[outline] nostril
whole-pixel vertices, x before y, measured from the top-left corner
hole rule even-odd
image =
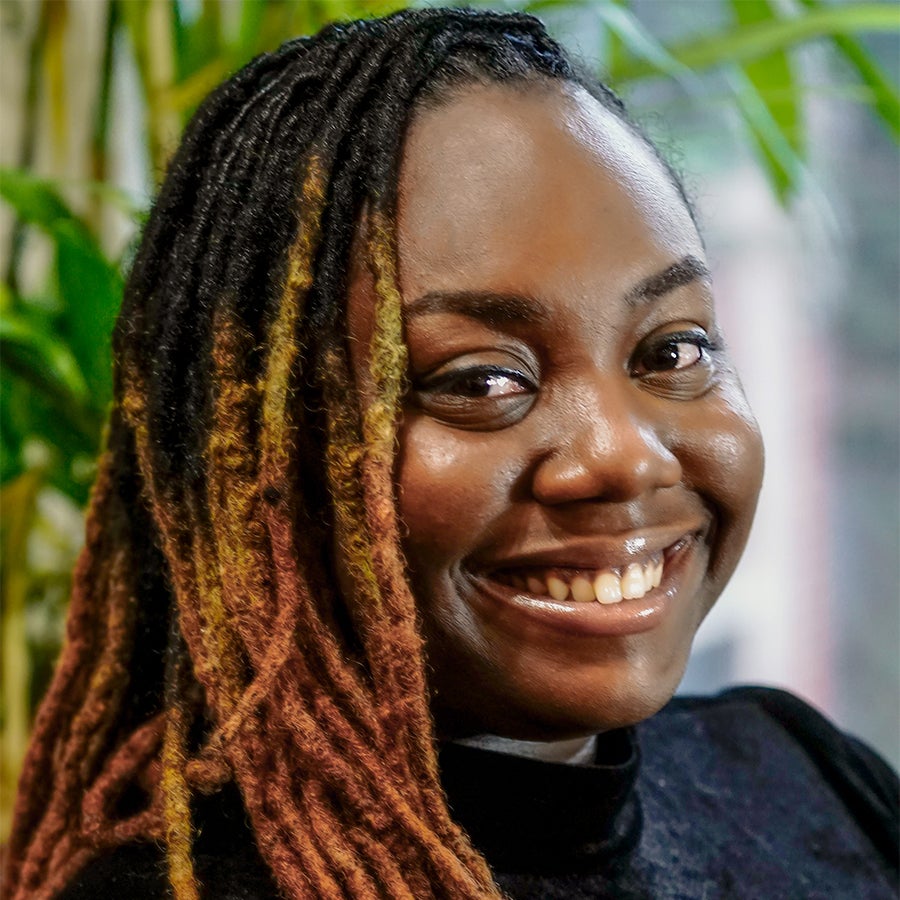
[[[648,492],[677,485],[682,479],[682,467],[677,455],[664,445],[653,430],[631,428],[619,433],[613,441],[572,440],[546,454],[538,463],[533,473],[532,490],[536,500],[549,505],[585,500],[627,501]]]

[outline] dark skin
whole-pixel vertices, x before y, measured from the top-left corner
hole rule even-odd
[[[696,630],[724,587],[745,545],[761,480],[763,446],[718,332],[703,249],[692,219],[662,166],[640,139],[578,86],[551,84],[525,87],[475,86],[459,91],[439,107],[418,113],[406,138],[399,185],[398,248],[412,386],[403,412],[397,480],[404,544],[426,640],[436,722],[442,738],[487,733],[528,740],[557,741],[635,723],[659,710],[677,689]],[[358,264],[351,275],[349,323],[356,370],[362,383],[373,299],[371,276]],[[662,561],[661,584],[619,602],[575,601],[575,579],[623,585],[632,565],[648,573]],[[564,600],[554,599],[547,586],[554,578],[572,589]]]

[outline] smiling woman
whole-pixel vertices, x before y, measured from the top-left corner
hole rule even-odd
[[[630,724],[658,710],[672,695],[683,670],[692,636],[731,570],[745,539],[759,484],[760,442],[741,393],[716,344],[713,310],[699,238],[679,193],[644,141],[582,88],[537,85],[527,92],[498,86],[461,89],[417,118],[407,137],[399,186],[398,245],[411,385],[400,428],[399,490],[401,518],[409,530],[404,546],[426,636],[438,727],[504,733],[544,740]],[[360,267],[350,282],[349,325],[360,371],[369,338],[366,313],[374,307],[372,278]],[[726,438],[724,453],[697,452],[696,439],[712,430]]]
[[[891,896],[896,862],[896,783],[883,761],[791,696],[755,688],[671,702],[697,628],[730,577],[749,532],[762,472],[762,445],[718,329],[702,243],[678,181],[606,89],[581,75],[531,17],[430,9],[330,28],[257,60],[210,96],[187,133],[146,230],[116,331],[117,395],[72,604],[68,644],[41,714],[24,774],[4,891],[11,897],[415,898]]]
[[[681,677],[694,633],[733,569],[748,534],[761,476],[760,438],[717,332],[702,244],[685,203],[665,168],[633,129],[580,86],[550,84],[515,90],[500,85],[461,88],[416,119],[407,136],[399,183],[398,244],[412,387],[400,426],[399,506],[408,533],[404,547],[423,620],[438,727],[548,740],[625,726],[651,715],[670,699]],[[371,280],[359,269],[350,285],[349,325],[355,348],[366,348],[365,311],[373,308]]]

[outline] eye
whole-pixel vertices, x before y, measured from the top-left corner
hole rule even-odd
[[[647,386],[661,394],[677,399],[689,399],[703,393],[710,385],[714,374],[713,357],[719,346],[703,329],[696,328],[653,335],[639,345],[632,359],[631,368],[632,375],[641,379]]]
[[[638,360],[637,371],[656,372],[683,369],[706,360],[712,347],[704,333],[668,335],[657,343],[645,349]]]
[[[529,380],[521,373],[493,366],[483,366],[466,369],[460,372],[449,373],[429,387],[432,392],[440,392],[446,395],[474,398],[488,398],[495,399],[517,394],[528,393],[534,389]]]
[[[427,377],[414,387],[414,396],[418,405],[431,416],[455,427],[477,430],[493,430],[513,424],[523,417],[530,407],[537,390],[534,380],[528,375],[515,369],[494,365],[477,365],[443,372]]]

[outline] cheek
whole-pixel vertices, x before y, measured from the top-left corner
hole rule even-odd
[[[433,568],[439,566],[446,567],[464,558],[489,527],[492,519],[501,513],[515,477],[514,467],[505,453],[495,447],[487,449],[483,435],[451,431],[424,417],[415,416],[401,425],[398,470],[398,504],[404,528],[404,543],[414,575],[420,580],[429,580],[438,574]]]
[[[714,392],[694,414],[688,414],[672,439],[682,464],[685,479],[691,488],[703,497],[714,513],[717,525],[717,533],[711,563],[712,574],[727,577],[736,564],[747,538],[755,510],[763,474],[763,447],[759,429],[740,388],[735,381],[729,381]]]

